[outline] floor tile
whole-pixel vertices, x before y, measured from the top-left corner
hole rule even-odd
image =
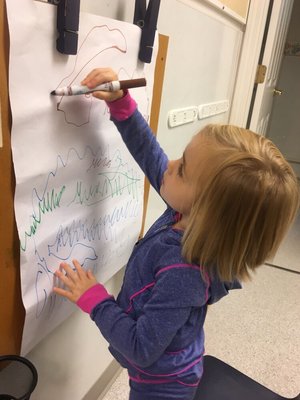
[[[206,353],[216,356],[277,393],[287,397],[292,397],[300,392],[300,304],[299,300],[300,286],[300,276],[292,273],[266,266],[262,266],[258,270],[252,281],[245,284],[242,290],[231,291],[228,296],[209,308],[205,326],[206,336]]]
[[[300,214],[299,214],[293,225],[282,243],[277,253],[271,263],[300,272]]]

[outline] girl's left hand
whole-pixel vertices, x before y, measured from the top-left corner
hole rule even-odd
[[[55,293],[66,298],[75,303],[76,303],[83,293],[93,286],[98,283],[94,275],[90,270],[86,271],[82,268],[80,264],[77,260],[73,260],[73,264],[75,268],[75,270],[67,263],[60,263],[60,269],[55,272],[55,276],[66,286],[68,290],[58,287],[54,287],[53,290]]]

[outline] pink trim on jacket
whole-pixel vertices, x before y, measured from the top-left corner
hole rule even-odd
[[[128,309],[127,307],[126,313],[129,313],[131,310],[133,305],[132,304],[132,300],[138,295],[142,293],[148,289],[149,288],[155,285],[155,282],[150,282],[152,283],[148,284],[144,287],[135,293],[131,296],[130,295],[129,304],[130,302]]]
[[[98,304],[110,298],[114,299],[113,298],[107,291],[103,285],[99,283],[98,283],[93,286],[84,292],[77,301],[76,303],[79,308],[83,311],[90,314],[93,308]]]
[[[156,273],[155,277],[159,275],[161,273],[174,268],[189,268],[201,271],[198,265],[184,264],[174,264],[163,268]]]
[[[188,370],[198,363],[200,362],[203,357],[203,355],[200,356],[200,357],[195,360],[195,361],[188,365],[186,367],[179,371],[173,372],[175,373],[165,374],[152,374],[145,371],[139,368],[129,360],[127,359],[128,362],[139,372],[148,376],[157,377],[169,377],[173,376],[178,375]]]
[[[209,289],[211,285],[211,281],[208,273],[202,265],[200,268],[201,269],[201,273],[205,276],[205,280],[207,285],[206,284],[205,300],[207,303],[209,296]]]
[[[165,351],[164,354],[175,355],[179,354],[186,350],[184,347],[183,349],[181,349],[177,351],[172,351],[174,352],[170,351]]]
[[[137,103],[135,101],[130,95],[130,93],[126,90],[124,90],[124,96],[121,98],[112,102],[106,102],[107,105],[110,111],[111,116],[118,121],[123,121],[129,118],[133,114],[137,107]]]
[[[137,383],[156,384],[160,384],[176,382],[182,385],[190,387],[195,387],[199,385],[200,380],[193,384],[188,384],[178,380],[170,380],[166,379],[158,380],[144,379],[139,376],[135,377],[132,377],[130,374],[129,376],[130,380],[131,380]]]

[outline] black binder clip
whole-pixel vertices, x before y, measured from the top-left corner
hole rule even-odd
[[[57,28],[59,36],[56,42],[56,47],[58,51],[64,54],[77,55],[78,38],[79,22],[80,4],[80,0],[60,0],[57,6]]]
[[[136,0],[135,3],[134,20],[134,24],[138,25],[142,30],[140,45],[139,54],[138,56],[141,61],[148,63],[152,62],[151,61],[156,30],[160,4],[160,0],[149,0],[148,6],[146,9],[146,0]]]

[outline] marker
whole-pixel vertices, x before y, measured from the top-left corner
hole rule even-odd
[[[89,88],[84,85],[75,85],[57,88],[58,89],[51,91],[51,95],[61,96],[64,95],[68,96],[86,94],[91,93],[97,91],[107,91],[111,92],[120,90],[146,86],[146,78],[137,78],[139,79],[134,79],[115,81],[108,82],[97,86],[93,88]]]

